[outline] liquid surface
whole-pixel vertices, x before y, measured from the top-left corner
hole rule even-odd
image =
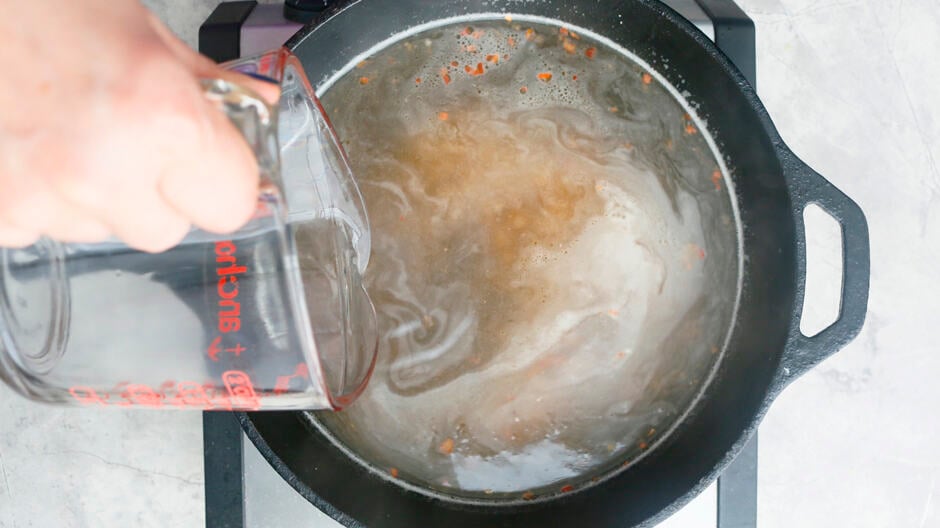
[[[379,314],[380,349],[376,371],[364,395],[345,412],[317,417],[338,441],[388,476],[451,495],[487,498],[567,492],[651,449],[693,402],[715,365],[733,315],[737,280],[736,227],[724,180],[700,129],[670,93],[635,62],[566,29],[501,21],[444,27],[400,41],[351,70],[323,95],[323,103],[343,141],[365,198],[373,229],[373,255],[365,280]]]

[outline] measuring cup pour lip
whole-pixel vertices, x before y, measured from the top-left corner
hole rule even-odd
[[[54,368],[66,348],[70,315],[70,304],[68,278],[64,268],[65,258],[62,245],[49,239],[43,238],[27,250],[15,252],[3,251],[0,264],[0,346],[1,378],[23,392],[28,394],[32,392],[23,380],[9,372],[9,368],[15,368],[27,375],[36,376],[46,374]],[[28,328],[31,321],[24,320],[18,308],[27,306],[16,299],[14,291],[19,282],[12,272],[10,260],[15,255],[22,257],[28,252],[34,253],[37,261],[46,263],[48,267],[38,266],[33,267],[38,274],[45,270],[49,273],[47,277],[29,277],[29,287],[48,287],[49,310],[40,317],[32,316],[32,325],[39,321],[38,328]],[[21,340],[28,338],[27,331],[42,340],[40,346],[30,346]]]

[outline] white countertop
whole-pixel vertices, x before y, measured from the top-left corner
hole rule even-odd
[[[737,0],[758,24],[758,90],[785,140],[800,157],[858,202],[869,219],[872,255],[871,296],[867,324],[855,342],[789,387],[773,406],[760,429],[759,527],[940,527],[940,351],[931,342],[940,323],[940,101],[940,13],[935,0],[861,0],[835,3],[812,0]],[[198,413],[96,411],[85,409],[59,409],[28,403],[0,385],[0,527],[203,526],[202,422]],[[145,1],[192,45],[198,28],[215,4],[216,0],[149,0]],[[822,272],[809,283],[823,293],[809,298],[814,307],[833,295],[839,279],[835,259],[824,252],[809,263]],[[665,523],[671,528],[714,527],[712,495]],[[833,251],[838,239],[812,232],[809,239]]]

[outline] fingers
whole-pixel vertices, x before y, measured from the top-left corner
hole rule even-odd
[[[223,113],[206,101],[206,122],[204,148],[168,167],[160,179],[158,186],[162,198],[177,212],[190,220],[198,227],[214,233],[227,233],[237,230],[249,220],[256,208],[259,182],[258,168],[253,154],[242,136]]]
[[[161,252],[176,246],[190,230],[189,220],[164,201],[158,192],[152,191],[138,194],[135,199],[128,199],[112,205],[110,217],[119,220],[110,224],[111,232],[130,247],[147,252]]]
[[[25,230],[9,225],[4,222],[0,222],[0,247],[16,248],[20,248],[28,246],[36,242],[39,238],[39,234],[31,231]]]

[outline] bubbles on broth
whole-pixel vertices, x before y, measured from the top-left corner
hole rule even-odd
[[[380,352],[373,381],[356,403],[341,413],[316,416],[332,435],[366,462],[396,478],[448,495],[481,498],[525,498],[574,490],[599,475],[629,463],[654,445],[691,404],[714,366],[733,314],[737,273],[736,226],[718,166],[700,130],[664,87],[635,63],[577,33],[556,27],[492,21],[438,28],[402,40],[357,65],[326,92],[322,101],[341,137],[364,195],[373,228],[373,256],[365,279],[379,314]]]

